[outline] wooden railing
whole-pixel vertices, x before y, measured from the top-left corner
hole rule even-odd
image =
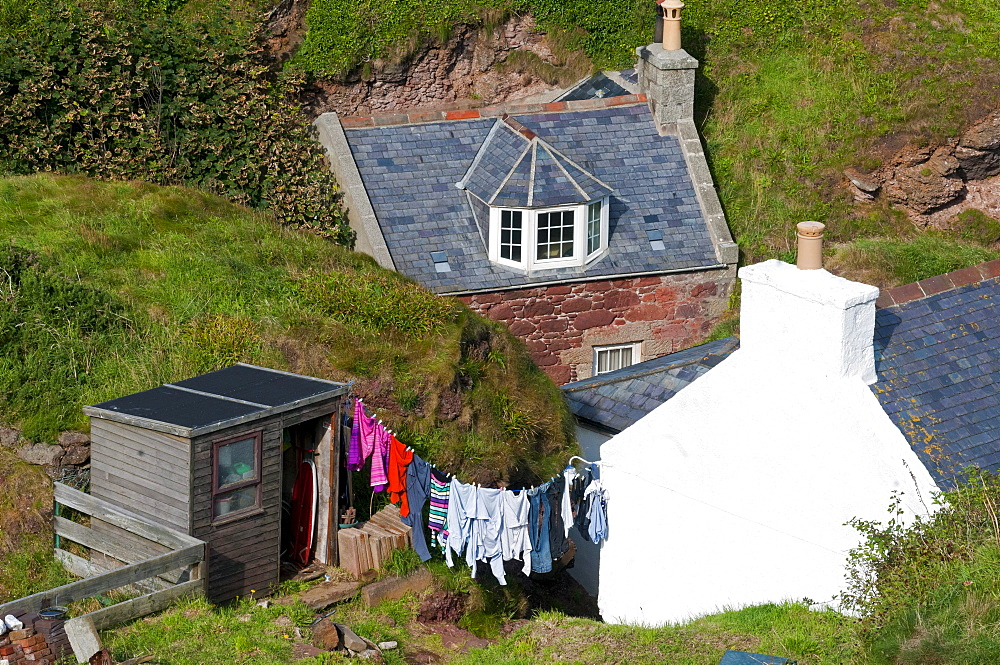
[[[54,553],[68,571],[85,579],[0,605],[0,616],[15,612],[35,612],[49,606],[65,605],[123,587],[156,589],[151,592],[87,614],[99,630],[120,624],[166,608],[173,601],[184,596],[204,593],[203,571],[206,554],[206,543],[182,533],[153,523],[114,505],[60,483],[54,483],[54,494],[57,505],[88,515],[94,520],[128,532],[131,536],[166,549],[165,553],[136,561],[136,550],[116,541],[114,537],[60,516],[54,517],[54,529],[57,536],[74,542],[101,556],[109,557],[118,568],[107,570],[108,558],[98,563],[57,547]]]

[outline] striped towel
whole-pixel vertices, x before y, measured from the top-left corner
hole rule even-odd
[[[445,474],[436,469],[432,469],[430,476],[430,502],[428,527],[432,534],[431,536],[432,544],[436,543],[443,551],[446,546],[448,533],[447,528],[447,516],[450,492],[450,481]]]

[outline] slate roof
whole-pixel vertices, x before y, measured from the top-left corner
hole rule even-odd
[[[345,121],[345,135],[397,270],[437,293],[498,290],[575,279],[590,279],[642,273],[656,273],[713,267],[719,264],[677,136],[660,136],[645,103],[582,110],[517,114],[517,121],[614,191],[609,205],[610,237],[608,254],[587,266],[542,270],[526,274],[491,263],[486,252],[485,235],[476,222],[467,193],[455,186],[462,179],[496,123],[496,118],[476,118],[358,128]],[[430,252],[445,252],[450,271],[438,272]],[[663,249],[652,249],[649,231],[662,233]]]
[[[634,70],[625,70],[620,73],[626,81],[633,84],[633,90],[627,89],[614,80],[605,73],[601,72],[579,83],[565,93],[558,97],[558,101],[568,101],[599,98],[605,98],[626,95],[634,92],[638,82]]]
[[[578,205],[606,197],[612,193],[610,188],[536,135],[505,115],[496,121],[459,185],[487,204],[497,206],[522,207],[568,205]]]
[[[952,486],[964,467],[972,464],[995,472],[1000,471],[1000,308],[1000,278],[1000,261],[883,292],[880,302],[899,302],[876,310],[875,353],[878,382],[871,387],[887,414],[902,432],[940,486]]]
[[[640,419],[719,363],[739,347],[737,337],[729,337],[657,358],[584,380],[562,386],[563,393],[575,417],[610,433],[620,432]]]

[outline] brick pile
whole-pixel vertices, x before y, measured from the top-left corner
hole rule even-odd
[[[61,620],[40,619],[37,614],[27,614],[18,617],[25,627],[20,630],[13,630],[0,637],[0,665],[53,665],[60,659],[71,654],[72,650]]]

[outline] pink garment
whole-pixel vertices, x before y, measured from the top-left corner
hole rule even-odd
[[[376,421],[373,440],[374,446],[371,465],[371,478],[370,482],[374,492],[382,492],[388,487],[387,465],[392,436],[384,426]]]
[[[359,402],[359,409],[356,415],[359,425],[360,462],[354,470],[360,470],[363,466],[365,462],[372,454],[376,446],[377,430],[383,429],[376,419],[368,416]]]

